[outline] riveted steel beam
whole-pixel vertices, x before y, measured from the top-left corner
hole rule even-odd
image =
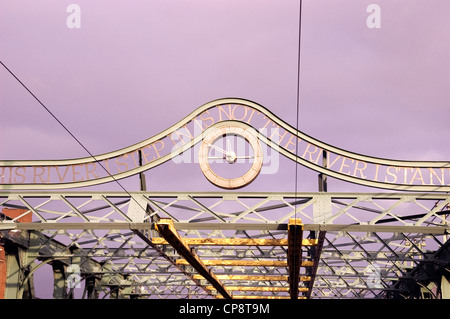
[[[287,261],[279,260],[240,260],[242,259],[236,260],[221,260],[215,259],[217,260],[202,260],[206,266],[239,266],[262,267],[287,267],[288,265]],[[304,267],[312,267],[314,262],[309,261],[302,261],[301,266]],[[179,259],[175,262],[180,265],[186,265],[190,264],[184,259]]]
[[[288,246],[288,239],[272,239],[238,238],[183,238],[184,242],[189,245],[196,246]],[[306,246],[312,246],[317,244],[317,240],[305,239],[301,242],[301,245]],[[161,238],[152,238],[152,242],[155,244],[160,245],[168,244],[168,241]]]
[[[303,232],[303,224],[301,219],[290,219],[288,226],[288,245],[287,262],[289,270],[289,285],[290,291],[289,291],[291,299],[298,299],[300,274],[300,268],[302,260],[302,254]]]
[[[189,246],[189,245],[184,242],[184,240],[178,233],[173,225],[173,221],[170,219],[162,219],[156,223],[156,229],[164,238],[181,256],[185,258],[194,269],[204,278],[209,281],[224,298],[228,299],[232,299],[231,295],[224,287],[215,274],[210,271],[201,260]]]

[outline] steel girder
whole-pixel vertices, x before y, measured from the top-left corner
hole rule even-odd
[[[83,265],[94,263],[100,266],[82,269],[83,285],[88,286],[87,278],[94,276],[101,279],[100,298],[115,296],[113,292],[120,286],[123,295],[131,297],[154,298],[213,298],[218,296],[217,292],[205,278],[201,278],[193,266],[181,263],[182,258],[172,246],[157,240],[162,237],[155,229],[155,224],[162,218],[170,219],[181,238],[202,239],[261,239],[273,244],[274,240],[288,240],[288,219],[299,218],[303,224],[303,238],[317,240],[318,245],[301,246],[302,262],[311,262],[300,268],[300,275],[310,280],[299,282],[299,296],[309,298],[383,298],[395,296],[410,296],[411,285],[397,284],[406,278],[416,284],[412,270],[426,262],[439,262],[430,257],[446,245],[450,228],[448,219],[450,198],[447,194],[379,193],[348,194],[344,193],[212,193],[150,192],[123,193],[119,192],[1,192],[0,197],[0,209],[9,208],[25,209],[24,215],[31,215],[32,223],[18,223],[19,216],[13,219],[3,216],[0,226],[0,233],[4,240],[9,240],[14,231],[31,232],[42,236],[36,251],[28,253],[37,259],[64,258],[71,262],[76,257],[80,257]],[[289,298],[289,267],[281,265],[288,259],[288,245],[251,245],[242,240],[240,247],[223,241],[221,245],[204,244],[191,246],[201,261],[215,260],[204,265],[220,279],[225,288],[231,287],[233,297],[266,298]],[[121,277],[118,282],[106,280],[112,275]],[[67,248],[75,246],[81,249],[74,251]],[[241,261],[226,265],[227,260]]]

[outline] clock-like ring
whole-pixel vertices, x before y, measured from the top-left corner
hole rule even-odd
[[[200,167],[204,175],[210,182],[219,187],[227,189],[236,189],[247,185],[253,181],[260,173],[263,162],[263,152],[255,130],[251,127],[241,122],[225,122],[218,125],[209,133],[204,137],[199,150],[199,161]],[[242,137],[245,141],[249,143],[253,150],[253,163],[249,170],[241,176],[234,178],[225,178],[218,175],[212,170],[208,161],[208,155],[212,144],[226,135],[236,135]]]

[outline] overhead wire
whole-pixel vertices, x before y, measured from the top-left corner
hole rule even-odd
[[[302,21],[301,23],[302,17],[302,0],[299,0],[299,4],[298,33],[298,39],[297,62],[297,81],[296,104],[296,129],[298,133],[299,127],[299,117],[300,95],[300,79],[301,57],[301,35]],[[297,186],[298,176],[297,177],[298,170],[298,166],[296,162],[295,169],[295,193],[297,196]],[[299,140],[297,139],[296,145],[295,149],[296,157],[298,157],[298,148]]]
[[[115,182],[145,211],[145,209],[140,204],[116,178],[111,174],[89,150],[68,128],[24,83],[0,60],[0,63],[21,85],[46,111],[84,150],[112,179]],[[301,50],[302,7],[302,0],[299,0],[298,30],[298,39],[297,62],[297,81],[296,104],[296,129],[299,130],[299,117],[300,95],[300,86]],[[295,162],[295,196],[297,199],[298,189],[298,166]],[[298,156],[298,146],[299,142],[297,138],[297,141],[295,149],[296,157]],[[297,217],[297,204],[295,204],[295,212],[294,210],[295,220]],[[297,257],[293,259],[297,261]],[[297,234],[293,235],[297,237]]]
[[[130,199],[134,200],[138,205],[141,208],[145,211],[146,210],[130,193],[117,179],[113,176],[89,150],[62,122],[26,85],[19,79],[19,77],[6,66],[3,61],[0,60],[0,64],[10,73],[33,98],[47,111],[70,136],[74,139],[105,172],[112,178],[112,180],[118,184],[120,188],[130,196]]]
[[[298,25],[298,37],[297,60],[297,80],[296,103],[296,131],[298,132],[299,128],[300,96],[300,88],[301,50],[302,12],[302,0],[299,0]],[[294,207],[294,218],[297,219],[297,205],[298,183],[298,164],[299,163],[295,162],[295,178],[294,176],[295,183],[294,188],[295,192],[295,201],[296,203]],[[298,265],[295,263],[300,263],[301,256],[295,256],[296,251],[294,248],[294,270]],[[295,151],[296,159],[298,156],[298,148],[299,140],[297,137],[296,142]],[[301,234],[297,234],[297,226],[294,229],[294,242],[296,242],[296,238]],[[294,295],[298,295],[297,291]],[[301,250],[299,254],[302,254]]]

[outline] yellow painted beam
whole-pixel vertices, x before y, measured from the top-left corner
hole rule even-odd
[[[226,280],[257,281],[286,281],[288,280],[288,276],[284,275],[216,275],[216,277],[220,280]],[[300,281],[310,281],[312,277],[308,276],[299,276]],[[194,275],[193,278],[196,279],[205,279],[200,275]]]
[[[189,246],[183,240],[176,230],[171,219],[162,219],[155,224],[155,228],[163,237],[177,252],[179,254],[186,259],[193,268],[205,279],[209,281],[224,298],[228,299],[232,299],[232,297],[224,287],[216,275],[207,268],[202,261]]]
[[[254,287],[246,286],[226,286],[227,291],[249,291],[270,292],[289,292],[289,287],[269,287],[271,286],[264,287],[258,286]],[[308,288],[304,287],[300,287],[302,288],[299,288],[299,291],[303,292],[307,292]],[[204,288],[211,290],[216,289],[212,286],[207,286]]]
[[[241,238],[182,238],[183,242],[188,245],[193,246],[288,246],[288,239],[263,239]],[[158,245],[168,245],[168,242],[163,238],[155,237],[151,239],[153,244]],[[302,239],[302,246],[312,246],[317,245],[317,239]]]
[[[302,255],[303,233],[303,224],[301,219],[290,219],[288,225],[288,243],[287,262],[289,270],[289,280],[290,293],[291,299],[298,299],[299,290],[300,273],[300,269],[302,261]]]
[[[291,297],[289,296],[275,296],[255,295],[248,295],[250,296],[242,295],[233,295],[233,299],[291,299]],[[298,299],[306,299],[306,297],[298,297]],[[218,297],[218,299],[222,299],[224,297]]]
[[[257,266],[266,267],[288,267],[287,261],[273,260],[202,260],[206,266],[252,266],[259,267]],[[314,263],[311,261],[302,261],[301,266],[304,267],[311,267]],[[187,261],[183,259],[176,260],[176,264],[181,265],[190,265]]]

